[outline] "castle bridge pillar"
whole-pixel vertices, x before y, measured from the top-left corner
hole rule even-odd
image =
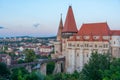
[[[65,66],[64,61],[58,61],[55,63],[55,67],[53,73],[54,74],[58,73],[66,71],[65,70]]]
[[[40,63],[40,70],[41,74],[46,75],[46,63],[42,63],[41,65]]]
[[[29,65],[25,66],[26,70],[28,70],[28,72],[32,72],[32,66],[28,64]]]

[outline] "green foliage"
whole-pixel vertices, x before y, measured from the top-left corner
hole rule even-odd
[[[31,74],[27,75],[26,74],[25,80],[44,80],[44,76],[39,72],[32,72]]]
[[[86,79],[84,80],[102,80],[102,76],[100,71],[105,71],[103,70],[109,69],[110,61],[110,59],[108,55],[104,55],[96,53],[92,53],[92,55],[89,60],[88,64],[85,64],[84,69],[83,67],[82,74],[85,76],[82,76]]]
[[[26,49],[24,52],[25,56],[25,61],[27,62],[31,62],[36,60],[36,56],[34,51],[30,49]]]
[[[21,67],[22,68],[14,68],[12,71],[11,79],[14,80],[24,80],[25,75],[29,74],[27,70],[25,68]]]
[[[0,79],[10,78],[9,77],[10,73],[9,69],[8,69],[6,64],[5,63],[1,63],[0,61]]]
[[[21,70],[19,70],[18,73],[17,79],[20,80],[25,80],[23,76],[23,74]]]
[[[54,62],[51,62],[47,63],[47,73],[48,75],[53,73],[55,67],[55,63]]]
[[[60,73],[53,75],[47,75],[45,78],[45,80],[79,80],[79,78],[80,72],[79,74],[76,70],[73,74],[61,73]]]
[[[18,64],[24,63],[25,61],[21,59],[19,61],[18,59]]]
[[[44,80],[44,76],[39,72],[38,71],[29,73],[26,69],[22,67],[23,68],[16,68],[12,70],[11,80]]]
[[[106,70],[105,70],[102,72],[103,80],[120,80],[120,57],[119,59],[115,59],[111,61],[110,68]]]

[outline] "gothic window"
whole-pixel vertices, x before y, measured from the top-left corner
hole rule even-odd
[[[79,44],[77,44],[77,47],[79,47]]]
[[[86,43],[85,46],[86,48]]]
[[[86,47],[88,47],[88,44],[86,44]]]
[[[85,47],[88,47],[88,44],[85,44]]]
[[[103,46],[104,48],[108,48],[108,44],[104,44]]]
[[[97,48],[97,45],[95,43],[95,48]]]

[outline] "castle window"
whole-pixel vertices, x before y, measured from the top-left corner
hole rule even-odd
[[[115,45],[115,40],[114,43]]]
[[[79,44],[77,44],[77,47],[79,47]]]
[[[70,43],[68,43],[69,48],[71,46],[73,45]]]
[[[88,47],[88,44],[85,45]]]
[[[106,48],[108,48],[108,44],[106,44]]]
[[[97,48],[97,45],[95,43],[95,48]]]
[[[108,48],[108,44],[104,44],[103,46],[104,48]]]
[[[95,40],[98,40],[100,36],[93,36],[94,41]]]
[[[85,47],[88,47],[88,44],[85,44]]]

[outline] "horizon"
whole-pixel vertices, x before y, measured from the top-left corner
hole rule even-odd
[[[120,30],[120,25],[119,20],[120,22],[120,15],[119,17],[120,12],[120,8],[119,10],[120,5],[120,1],[118,0],[90,0],[92,1],[84,0],[79,0],[81,1],[73,0],[69,0],[63,1],[65,0],[57,1],[53,0],[51,1],[43,0],[45,1],[39,0],[9,0],[0,0],[0,13],[1,11],[0,18],[0,37],[7,37],[26,36],[41,37],[45,37],[56,36],[57,34],[58,28],[60,20],[60,16],[62,12],[63,25],[64,24],[68,9],[69,5],[71,5],[73,10],[74,15],[77,27],[78,31],[79,30],[82,24],[85,23],[90,23],[105,22],[109,25],[110,29]]]

